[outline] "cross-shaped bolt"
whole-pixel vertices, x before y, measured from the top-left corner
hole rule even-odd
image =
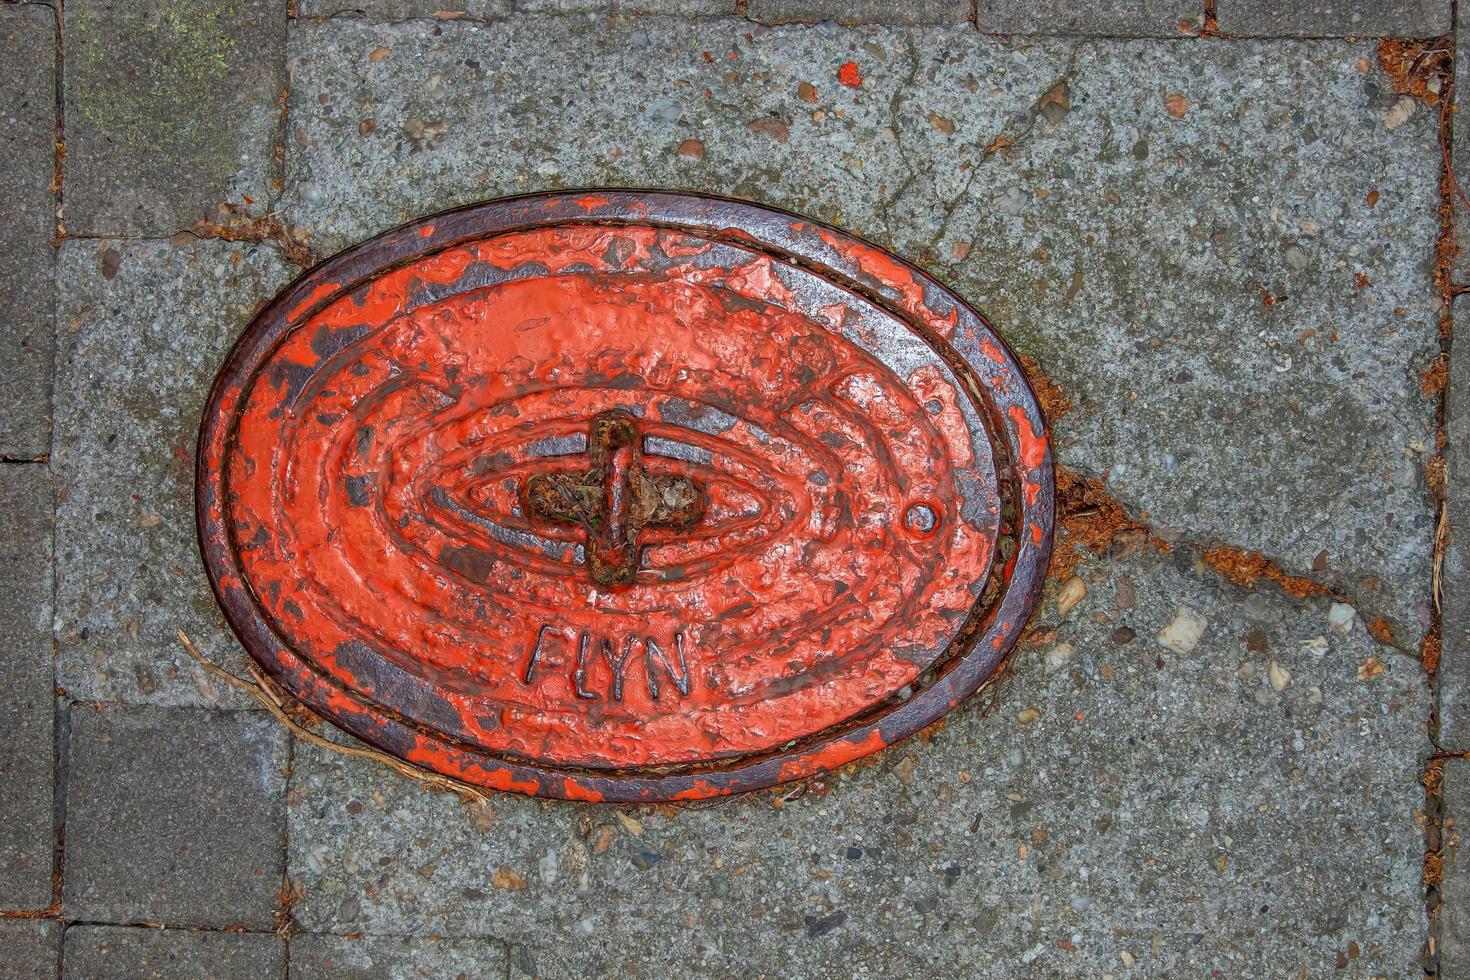
[[[537,473],[525,483],[526,511],[532,518],[551,523],[580,526],[586,534],[585,560],[595,582],[601,585],[631,584],[639,563],[639,536],[645,527],[688,529],[697,523],[705,513],[706,493],[699,483],[686,476],[649,474],[644,468],[639,418],[621,409],[596,414],[588,425],[588,469]]]

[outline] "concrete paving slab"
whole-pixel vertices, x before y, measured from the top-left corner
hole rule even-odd
[[[481,936],[510,942],[512,969],[544,977],[602,975],[924,976],[1028,972],[1035,975],[1332,975],[1341,957],[1352,975],[1410,975],[1426,941],[1421,876],[1426,680],[1415,659],[1385,652],[1360,629],[1333,630],[1330,602],[1294,600],[1270,585],[1248,592],[1224,582],[1183,549],[1168,555],[1145,551],[1085,566],[1086,596],[1063,618],[1049,602],[1041,620],[1057,630],[1049,646],[1026,648],[994,711],[975,703],[950,715],[946,726],[820,784],[694,809],[621,810],[498,797],[487,809],[424,790],[375,763],[302,746],[296,752],[289,795],[289,871],[304,893],[293,914],[307,932]],[[1183,616],[1201,627],[1193,646],[1167,631]]]
[[[53,491],[49,467],[33,464],[0,464],[0,581],[7,583],[0,607],[0,692],[0,782],[5,800],[0,811],[0,908],[12,910],[42,910],[53,903],[54,825],[54,661],[51,622],[52,597]]]
[[[282,888],[284,779],[287,750],[285,729],[263,712],[221,712],[176,708],[100,708],[81,706],[72,709],[66,804],[67,830],[63,910],[70,920],[272,930],[278,891]]]
[[[38,5],[0,6],[0,59],[7,68],[0,76],[0,223],[6,230],[0,250],[0,392],[0,456],[39,457],[49,452],[51,425],[51,374],[54,305],[51,272],[56,221],[56,110],[55,15],[51,7]]]
[[[1442,767],[1440,852],[1442,876],[1439,891],[1441,903],[1438,913],[1438,970],[1441,977],[1450,978],[1470,975],[1470,851],[1464,850],[1470,825],[1470,759],[1450,759]]]
[[[977,39],[968,29],[752,27],[748,21],[519,17],[497,24],[375,25],[347,21],[295,25],[291,35],[291,131],[284,213],[328,252],[416,215],[507,193],[580,185],[674,186],[750,197],[836,222],[920,261],[992,316],[1004,335],[1036,359],[1073,405],[1053,426],[1061,462],[1103,479],[1120,501],[1164,531],[1268,554],[1291,573],[1314,576],[1346,594],[1405,649],[1415,648],[1429,620],[1428,576],[1433,518],[1423,470],[1433,450],[1434,400],[1421,393],[1419,376],[1439,350],[1429,249],[1438,231],[1437,188],[1424,174],[1439,154],[1435,114],[1421,108],[1389,127],[1398,99],[1378,69],[1375,43],[1267,44]],[[516,59],[485,60],[484,51],[518,51]],[[578,64],[575,86],[556,66]]]
[[[976,0],[976,23],[982,32],[1001,34],[1104,36],[1117,37],[1177,38],[1197,31],[1203,24],[1203,5],[1189,0],[1031,0]]]
[[[833,22],[843,24],[861,24],[866,23],[916,25],[939,24],[968,24],[971,20],[971,0],[915,0],[896,4],[888,0],[749,0],[745,12],[751,19],[769,24]]]
[[[1453,278],[1457,284],[1470,284],[1470,209],[1459,194],[1470,194],[1470,136],[1470,123],[1463,122],[1461,110],[1470,92],[1470,5],[1467,10],[1459,13],[1456,27],[1454,52],[1455,86],[1455,115],[1451,117],[1451,162],[1459,190],[1453,198],[1457,250],[1453,266]]]
[[[294,980],[391,980],[494,977],[506,976],[507,968],[505,946],[497,941],[411,936],[361,936],[350,938],[326,935],[300,934],[291,939],[291,975]]]
[[[1384,37],[1435,38],[1450,33],[1452,5],[1443,0],[1284,0],[1216,0],[1215,7],[1220,32],[1241,37]]]
[[[226,203],[251,214],[266,214],[275,195],[277,139],[281,120],[279,100],[285,89],[283,50],[287,5],[276,0],[203,0],[182,4],[113,3],[108,0],[73,0],[67,7],[64,37],[66,125],[65,224],[71,234],[165,236],[220,217],[218,206]]]
[[[396,21],[417,18],[453,19],[450,15],[484,19],[507,16],[513,9],[512,0],[297,0],[296,10],[298,17],[362,16],[371,19]]]
[[[294,275],[271,247],[192,240],[186,243],[73,241],[64,244],[59,257],[58,432],[54,461],[61,494],[58,504],[57,681],[73,699],[138,703],[251,706],[255,703],[199,669],[180,645],[175,632],[182,627],[207,655],[239,672],[246,658],[215,605],[198,553],[193,513],[193,457],[199,419],[212,379],[229,348],[258,307]]]
[[[1449,375],[1446,390],[1446,444],[1444,450],[1447,486],[1446,517],[1449,526],[1441,569],[1441,654],[1437,676],[1439,704],[1439,744],[1447,751],[1470,752],[1470,342],[1451,343]],[[1470,331],[1470,301],[1460,297],[1452,307],[1455,327]]]
[[[688,17],[715,16],[730,16],[738,12],[734,0],[517,0],[517,13],[595,13],[628,16],[652,14],[673,15]]]
[[[273,935],[166,929],[74,925],[65,932],[62,975],[100,980],[197,980],[266,980],[285,977],[286,945]]]
[[[0,977],[4,980],[53,980],[58,974],[61,924],[54,920],[0,919],[0,949],[4,949],[5,955],[0,957]]]

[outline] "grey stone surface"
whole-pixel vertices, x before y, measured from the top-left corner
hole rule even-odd
[[[212,658],[238,672],[246,659],[213,601],[198,553],[193,512],[193,457],[199,419],[212,380],[232,342],[257,308],[293,276],[272,248],[210,241],[176,245],[164,242],[68,241],[59,255],[57,438],[53,462],[60,488],[57,530],[57,682],[75,699],[171,704],[250,706],[254,702],[198,669],[175,636],[180,627]]]
[[[297,17],[364,16],[368,18],[393,21],[420,18],[449,19],[459,16],[470,18],[487,19],[506,16],[513,10],[513,0],[297,0]]]
[[[224,712],[177,708],[101,708],[77,705],[71,712],[66,808],[66,857],[63,909],[68,918],[103,922],[270,929],[283,879],[283,800],[287,751],[285,729],[263,712]]]
[[[1063,618],[1048,599],[1041,619],[1058,630],[1054,644],[1024,651],[995,711],[965,706],[926,742],[915,739],[792,800],[789,789],[698,809],[625,810],[498,798],[487,809],[431,792],[369,761],[298,746],[289,794],[289,873],[303,890],[294,918],[307,931],[492,937],[512,943],[512,968],[542,976],[766,975],[783,976],[1123,975],[1131,958],[1139,975],[1332,976],[1339,954],[1351,963],[1350,975],[1411,976],[1426,938],[1421,872],[1426,681],[1415,659],[1383,652],[1358,626],[1333,630],[1326,601],[1294,601],[1271,585],[1249,593],[1224,582],[1181,549],[1168,556],[1149,551],[1086,566],[1087,595]],[[1176,653],[1157,638],[1180,615],[1204,620],[1197,646]]]
[[[291,971],[302,976],[1416,976],[1427,932],[1420,878],[1429,692],[1417,661],[1369,638],[1363,623],[1389,616],[1396,644],[1410,650],[1426,625],[1433,516],[1421,471],[1433,448],[1434,400],[1418,380],[1439,347],[1429,269],[1438,228],[1436,113],[1411,103],[1408,115],[1377,67],[1376,44],[1176,40],[1199,25],[1201,4],[979,5],[982,34],[963,24],[925,28],[759,25],[805,3],[724,0],[300,0],[291,30],[284,217],[327,253],[415,215],[501,194],[578,185],[664,185],[743,195],[835,221],[919,260],[990,314],[1072,401],[1054,426],[1060,460],[1103,480],[1122,502],[1176,545],[1173,553],[1116,553],[1084,565],[1087,594],[1062,617],[1049,597],[1038,617],[1056,636],[1019,654],[1016,672],[990,712],[968,705],[935,732],[826,781],[701,808],[617,811],[498,797],[487,809],[433,793],[365,761],[298,746],[288,794],[281,730],[260,711],[73,704],[64,911],[69,918],[207,927],[208,932],[70,926],[66,976],[281,976],[275,895],[286,870],[301,889]],[[270,247],[210,242],[67,241],[57,267],[57,679],[72,700],[250,708],[251,702],[195,669],[173,632],[239,671],[244,660],[209,596],[192,538],[192,448],[208,381],[255,307],[295,274]],[[70,231],[164,235],[250,193],[257,213],[276,205],[270,186],[284,6],[68,4]],[[1257,549],[1348,594],[1360,616],[1331,616],[1328,602],[1238,589],[1197,560],[1208,546]],[[0,783],[39,789],[0,817],[0,857],[13,840],[49,861],[50,826],[11,837],[4,821],[49,811],[32,751],[51,722],[27,696],[0,705],[18,712],[20,740],[0,737]],[[1470,631],[1458,545],[1447,554],[1441,742],[1468,750],[1459,720]],[[56,975],[60,923],[0,921],[0,977]],[[1443,976],[1470,971],[1467,908],[1450,826],[1441,914]],[[1450,384],[1451,517],[1470,507],[1463,489],[1465,385]],[[52,621],[43,586],[33,598],[11,585],[7,640]],[[1450,817],[1466,810],[1460,761],[1446,767]],[[1170,623],[1202,624],[1197,646],[1167,636]],[[31,15],[0,3],[0,32]],[[139,141],[177,121],[146,159]],[[1245,7],[1219,0],[1223,28]]]
[[[1462,850],[1467,842],[1466,830],[1470,828],[1470,759],[1452,759],[1445,762],[1442,769],[1441,796],[1441,846],[1440,851],[1442,875],[1439,894],[1442,903],[1438,912],[1438,930],[1439,976],[1446,978],[1470,977],[1470,851]]]
[[[53,490],[49,468],[41,465],[0,464],[0,581],[7,583],[0,605],[0,701],[0,785],[4,801],[0,808],[0,909],[44,909],[53,901],[54,803],[54,734],[53,655],[50,623],[52,603]]]
[[[1270,0],[1216,0],[1216,12],[1220,31],[1228,35],[1278,37],[1394,37],[1431,38],[1449,34],[1451,27],[1451,4],[1445,0]]]
[[[977,0],[976,23],[982,32],[1004,34],[1061,35],[1174,38],[1199,30],[1203,23],[1203,4],[1189,0],[1059,0]]]
[[[1470,752],[1470,342],[1450,343],[1450,366],[1446,392],[1446,444],[1444,450],[1447,486],[1446,515],[1448,531],[1441,569],[1441,655],[1437,677],[1439,704],[1438,743],[1447,751]],[[1452,308],[1455,331],[1463,338],[1470,329],[1470,300],[1459,298]]]
[[[813,23],[826,20],[844,24],[874,23],[919,25],[928,24],[965,24],[971,22],[971,0],[913,0],[895,3],[890,0],[749,0],[746,12],[752,19],[766,23]]]
[[[1453,198],[1457,250],[1452,271],[1456,284],[1470,284],[1470,210],[1459,194],[1470,194],[1470,139],[1463,113],[1470,87],[1470,4],[1465,10],[1460,12],[1457,24],[1454,58],[1455,76],[1455,116],[1451,120],[1451,156],[1452,168],[1459,190]]]
[[[285,4],[276,0],[200,0],[188,3],[120,3],[109,0],[73,0],[67,5],[64,38],[67,159],[65,165],[65,224],[69,233],[89,235],[167,235],[219,217],[218,206],[227,203],[256,214],[267,212],[275,193],[275,151],[281,118],[278,100],[285,87],[282,54],[286,20]]]
[[[57,975],[61,931],[60,924],[53,920],[0,919],[0,975],[0,980],[53,980]]]
[[[271,934],[260,934],[76,925],[65,931],[62,976],[94,980],[133,980],[146,977],[152,980],[263,980],[285,977],[285,944]]]
[[[499,977],[503,977],[507,970],[505,947],[499,941],[470,939],[442,939],[434,937],[372,936],[349,938],[327,935],[300,934],[291,939],[291,975],[294,980],[390,980]]]
[[[1389,129],[1396,97],[1379,71],[1373,42],[1238,44],[977,38],[969,29],[754,27],[747,21],[518,17],[496,24],[443,24],[434,31],[346,22],[295,25],[291,37],[291,148],[283,212],[328,252],[418,214],[501,194],[575,185],[673,186],[752,197],[834,221],[921,261],[984,310],[1068,395],[1074,408],[1053,426],[1061,462],[1100,478],[1127,507],[1167,532],[1264,552],[1292,573],[1313,575],[1351,596],[1369,619],[1387,616],[1402,647],[1414,648],[1427,624],[1432,513],[1423,469],[1433,450],[1434,401],[1421,395],[1418,376],[1439,350],[1429,259],[1437,230],[1437,119],[1422,107]],[[840,86],[838,69],[854,60],[862,86]],[[702,158],[677,153],[688,139],[701,140]],[[483,61],[484,51],[518,51],[517,59]],[[773,115],[786,127],[748,126]],[[574,82],[558,66],[579,65]]]
[[[517,13],[597,13],[623,15],[659,14],[691,17],[729,15],[736,14],[735,0],[517,0]]]
[[[6,230],[0,252],[0,456],[37,457],[49,452],[53,305],[51,274],[56,198],[52,184],[56,174],[55,15],[49,6],[0,6],[0,60],[6,67],[0,74],[0,226]]]

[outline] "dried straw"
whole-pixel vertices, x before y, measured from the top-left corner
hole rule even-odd
[[[178,630],[177,636],[184,649],[210,674],[249,694],[296,737],[312,745],[346,756],[371,760],[387,767],[399,774],[432,789],[455,794],[467,802],[485,806],[489,804],[491,796],[473,786],[440,774],[425,771],[389,754],[366,746],[338,744],[311,731],[292,717],[292,713],[301,714],[313,720],[318,717],[283,691],[253,663],[249,666],[250,680],[239,677],[209,660],[182,630]]]

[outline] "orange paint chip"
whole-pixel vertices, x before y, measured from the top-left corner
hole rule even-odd
[[[595,789],[584,786],[571,779],[563,779],[563,797],[568,800],[587,802],[602,802],[604,798],[603,794]]]
[[[305,299],[292,308],[287,315],[287,320],[294,320],[318,302],[336,291],[340,288],[337,282],[325,282],[314,287]]]
[[[1013,406],[1010,410],[1010,416],[1016,427],[1021,450],[1021,460],[1024,467],[1029,470],[1039,467],[1045,458],[1046,448],[1045,434],[1038,432],[1031,421],[1019,406]]]
[[[856,63],[852,61],[848,61],[839,68],[838,79],[841,84],[847,87],[854,88],[861,86],[863,80],[858,70]]]

